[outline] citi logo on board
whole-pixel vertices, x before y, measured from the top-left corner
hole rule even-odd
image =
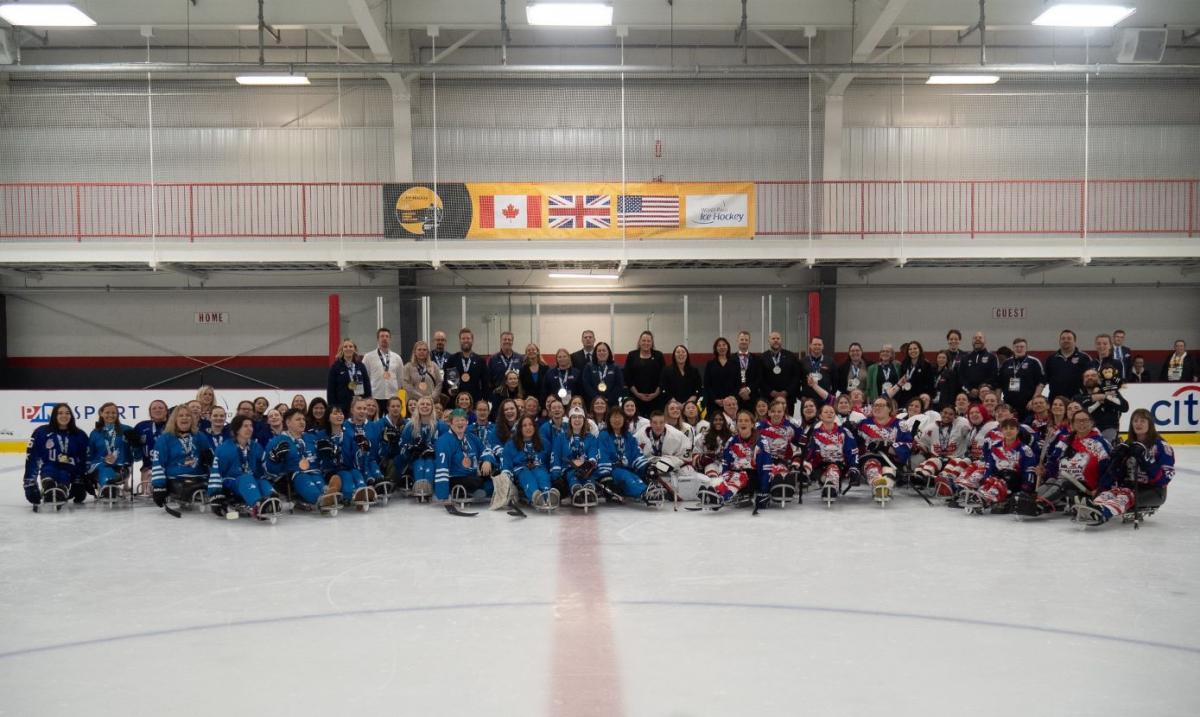
[[[1200,413],[1196,410],[1200,402],[1200,385],[1186,385],[1176,390],[1170,400],[1159,400],[1152,404],[1149,409],[1157,425],[1161,426],[1172,425],[1180,429],[1200,429]]]

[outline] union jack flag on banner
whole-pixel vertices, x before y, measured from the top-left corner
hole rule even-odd
[[[612,202],[611,195],[602,194],[598,195],[548,195],[548,227],[558,229],[606,229],[611,227],[611,214]]]

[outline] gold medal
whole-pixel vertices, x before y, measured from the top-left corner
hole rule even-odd
[[[607,391],[607,386],[605,382],[600,382],[597,387],[600,392],[604,392]]]
[[[71,461],[70,457],[66,454],[60,453],[57,458],[58,462],[63,463],[70,463]]]

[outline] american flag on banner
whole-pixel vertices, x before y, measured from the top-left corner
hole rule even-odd
[[[548,213],[547,224],[549,228],[562,229],[603,229],[611,227],[611,195],[550,195],[548,199]]]
[[[679,211],[680,205],[678,196],[652,195],[621,195],[618,199],[617,216],[618,226],[631,227],[676,227],[680,226]]]

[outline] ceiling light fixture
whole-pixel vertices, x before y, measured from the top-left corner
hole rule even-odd
[[[1059,3],[1050,7],[1032,21],[1033,25],[1055,27],[1112,27],[1127,18],[1135,12],[1135,8],[1120,5]]]
[[[1000,80],[999,76],[995,75],[932,75],[927,79],[926,84],[931,85],[987,85],[994,84]]]
[[[0,18],[15,26],[56,27],[87,27],[97,25],[96,21],[72,4],[4,3],[0,5]]]
[[[264,74],[253,74],[249,75],[240,75],[235,78],[238,84],[245,85],[266,86],[293,85],[310,85],[309,77],[303,75],[296,75],[282,74],[278,75]]]
[[[617,280],[621,277],[617,274],[599,274],[568,272],[549,272],[548,277],[552,279],[583,279],[587,280],[592,279]]]
[[[538,2],[528,2],[526,9],[527,22],[531,25],[577,27],[599,27],[612,25],[613,7],[611,3],[601,2]]]

